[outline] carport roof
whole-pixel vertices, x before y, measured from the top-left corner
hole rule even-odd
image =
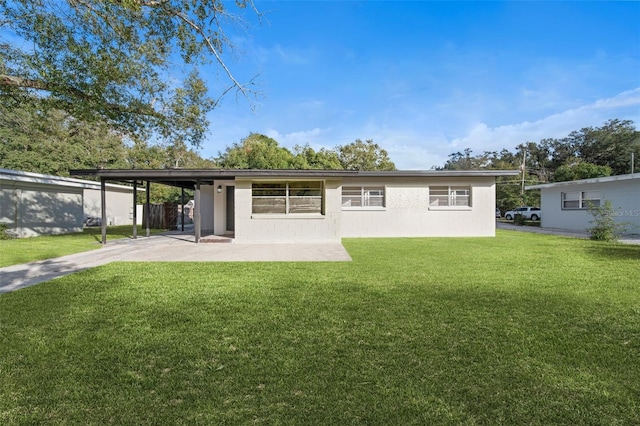
[[[269,178],[331,178],[354,177],[369,177],[373,178],[390,177],[485,177],[514,176],[518,174],[519,170],[477,170],[447,171],[427,170],[375,171],[327,170],[290,170],[238,169],[234,170],[226,169],[88,169],[84,170],[71,170],[70,174],[74,176],[94,176],[106,180],[122,182],[145,181],[155,182],[177,187],[192,188],[198,181],[203,184],[211,183],[215,180],[234,180],[238,178],[254,178],[258,179]]]

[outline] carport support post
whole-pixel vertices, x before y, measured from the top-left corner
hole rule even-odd
[[[149,237],[150,235],[150,224],[149,220],[150,216],[150,181],[147,181],[146,186],[146,207],[145,212],[146,232],[146,236]]]
[[[106,211],[106,183],[104,178],[101,178],[101,242],[103,246],[106,244],[106,228],[107,224]]]
[[[137,239],[137,182],[135,179],[133,182],[133,229],[132,231],[133,235],[133,239]]]
[[[181,231],[184,231],[184,218],[185,220],[184,205],[185,205],[184,200],[185,195],[184,188],[181,188]]]
[[[201,216],[200,201],[201,197],[200,188],[200,180],[196,181],[194,201],[195,205],[194,220],[195,242],[198,244],[201,236]]]

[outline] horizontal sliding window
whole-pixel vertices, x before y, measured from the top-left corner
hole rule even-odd
[[[383,208],[385,205],[385,188],[381,186],[342,186],[342,208]]]
[[[252,183],[252,214],[306,214],[311,213],[322,214],[324,201],[323,196],[323,183],[318,181],[314,182],[290,182],[256,183]]]
[[[471,207],[471,186],[429,186],[429,207]]]
[[[562,193],[562,209],[587,209],[591,207],[600,207],[602,195],[599,191],[574,191],[572,192],[566,192]]]

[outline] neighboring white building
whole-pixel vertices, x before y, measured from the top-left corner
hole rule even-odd
[[[603,205],[606,199],[610,201],[615,211],[615,219],[621,223],[626,223],[630,225],[628,232],[633,233],[640,233],[640,173],[614,176],[528,186],[527,190],[537,189],[541,190],[541,208],[543,212],[541,223],[541,227],[556,228],[583,231],[592,226],[589,222],[594,219],[588,210],[589,204],[596,206]]]
[[[20,238],[42,235],[76,232],[82,231],[84,222],[87,217],[101,217],[100,182],[91,181],[4,169],[0,169],[0,223],[7,224],[10,232]],[[121,225],[132,224],[133,188],[128,186],[111,184],[107,184],[107,225]]]
[[[77,170],[72,173],[85,176],[97,176],[108,181],[147,181],[196,189],[195,200],[194,231],[198,241],[199,235],[233,235],[236,242],[281,242],[300,241],[311,242],[338,241],[343,237],[432,237],[495,236],[495,177],[517,175],[518,171],[483,170],[469,171],[397,171],[365,172],[338,170],[178,170]]]

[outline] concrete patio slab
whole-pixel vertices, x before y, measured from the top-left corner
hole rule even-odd
[[[138,238],[117,240],[107,243],[105,247],[86,252],[30,263],[0,268],[0,293],[5,293],[80,271],[117,261],[150,262],[162,261],[167,262],[284,262],[351,261],[351,257],[340,243],[290,243],[202,244],[195,244],[193,235],[174,232]]]

